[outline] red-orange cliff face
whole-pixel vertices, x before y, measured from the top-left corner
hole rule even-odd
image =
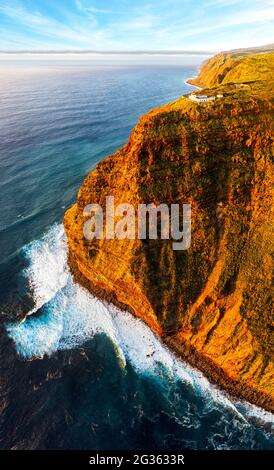
[[[175,350],[201,369],[213,380],[231,392],[273,410],[274,397],[273,356],[273,320],[271,306],[271,240],[273,225],[272,200],[273,196],[272,135],[273,119],[269,81],[255,83],[245,88],[221,87],[224,97],[208,103],[197,104],[184,97],[175,102],[154,110],[142,117],[132,133],[127,145],[103,161],[89,174],[79,192],[76,204],[66,212],[64,221],[69,244],[70,264],[76,279],[96,294],[130,310],[141,318]],[[172,240],[86,240],[83,235],[83,226],[86,221],[82,211],[87,204],[98,203],[105,207],[105,196],[115,196],[115,204],[130,203],[136,208],[141,203],[192,204],[192,245],[187,251],[172,251]]]

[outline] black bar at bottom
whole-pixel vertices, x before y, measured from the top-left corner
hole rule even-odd
[[[81,451],[74,450],[62,451],[43,451],[5,450],[0,452],[0,463],[3,469],[2,464],[16,465],[20,466],[33,464],[38,468],[44,468],[56,464],[72,466],[76,468],[97,468],[101,466],[108,466],[112,469],[138,468],[155,465],[159,467],[166,467],[170,465],[174,467],[185,467],[199,465],[242,465],[250,464],[255,465],[262,465],[268,463],[273,463],[274,451],[195,451],[183,450],[179,452],[165,451]]]

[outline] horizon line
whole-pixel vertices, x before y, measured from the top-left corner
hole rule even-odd
[[[26,50],[0,50],[0,54],[83,54],[106,55],[209,55],[217,53],[217,51],[212,51],[186,50],[140,50],[124,51],[112,50],[108,51],[88,50],[73,50],[75,49],[67,50]]]

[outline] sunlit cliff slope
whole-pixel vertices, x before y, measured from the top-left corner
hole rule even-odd
[[[234,57],[231,53],[217,55],[204,65],[195,83],[207,88],[201,92],[216,96],[221,93],[223,97],[201,104],[193,102],[185,97],[150,112],[142,117],[132,132],[128,143],[114,154],[98,164],[95,170],[89,174],[79,192],[77,202],[65,215],[65,228],[68,239],[71,268],[76,279],[97,295],[128,309],[141,318],[174,350],[198,367],[213,381],[232,393],[273,411],[274,399],[273,354],[273,327],[271,283],[271,245],[273,234],[273,141],[273,86],[274,54],[265,52]],[[116,204],[129,202],[136,207],[141,203],[192,204],[192,245],[187,251],[173,251],[171,240],[101,240],[87,241],[83,235],[83,208],[90,203],[105,204],[105,196],[114,195]]]
[[[207,61],[203,66],[197,78],[189,80],[189,83],[202,87],[211,87],[233,83],[251,83],[258,80],[262,80],[264,81],[273,79],[273,60],[274,46],[269,46],[266,48],[256,48],[254,53],[252,49],[246,50],[244,49],[218,54]]]

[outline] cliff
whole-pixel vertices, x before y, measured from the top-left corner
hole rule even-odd
[[[210,63],[219,63],[219,55],[204,65],[199,77],[199,83],[204,82],[213,95],[221,91],[224,97],[199,105],[185,97],[150,112],[142,117],[132,132],[128,143],[113,155],[100,162],[83,183],[74,206],[66,212],[64,222],[69,244],[70,264],[76,280],[101,297],[131,311],[146,322],[172,349],[202,370],[212,380],[230,392],[268,409],[274,409],[273,338],[273,320],[271,306],[271,241],[273,226],[272,202],[273,194],[272,137],[273,115],[273,89],[269,77],[262,77],[261,70],[254,69],[254,76],[259,78],[242,87],[237,87],[229,81],[229,85],[219,83],[216,64],[214,74],[207,76]],[[171,240],[86,240],[83,235],[83,208],[89,203],[100,203],[104,208],[107,195],[114,195],[116,204],[129,202],[135,207],[141,203],[192,204],[192,246],[187,251],[173,251]],[[273,69],[274,54],[264,54],[266,63]],[[257,62],[257,55],[248,59]],[[239,61],[237,71],[243,70]]]
[[[250,83],[260,80],[266,81],[273,79],[273,61],[274,45],[262,48],[248,49],[237,50],[225,53],[220,53],[206,61],[201,70],[197,78],[188,80],[190,84],[200,87],[211,87],[233,83]]]

